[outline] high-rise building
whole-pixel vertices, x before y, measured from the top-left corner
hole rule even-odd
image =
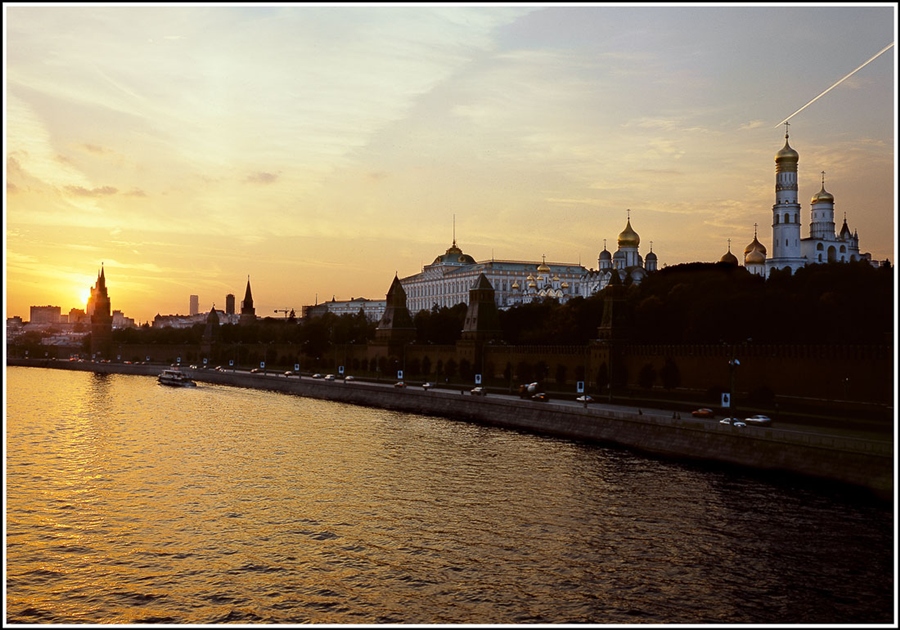
[[[190,295],[190,303],[189,312],[191,316],[199,314],[199,295]]]
[[[30,306],[30,323],[35,324],[55,324],[60,323],[61,313],[61,306]]]
[[[235,295],[230,293],[226,295],[225,301],[226,305],[225,311],[227,315],[235,315]]]

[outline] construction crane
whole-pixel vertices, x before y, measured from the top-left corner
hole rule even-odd
[[[295,313],[294,309],[275,309],[274,312],[277,313],[284,313],[285,317],[286,318],[291,319],[295,319]]]

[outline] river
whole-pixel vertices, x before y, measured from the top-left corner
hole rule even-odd
[[[165,388],[149,377],[18,367],[6,368],[6,622],[26,624],[295,624],[523,624],[546,623],[639,624],[890,624],[895,622],[894,508],[849,490],[794,478],[781,480],[734,469],[653,459],[629,451],[460,422],[233,387],[203,384],[191,389]]]

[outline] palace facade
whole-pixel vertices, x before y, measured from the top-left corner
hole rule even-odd
[[[400,282],[407,296],[409,310],[412,314],[435,307],[450,307],[460,303],[469,304],[469,292],[483,275],[494,291],[495,304],[502,310],[515,306],[546,298],[556,298],[561,304],[576,296],[589,297],[605,288],[614,273],[624,282],[628,278],[637,283],[657,268],[657,255],[650,250],[645,260],[639,253],[640,237],[632,228],[629,214],[625,229],[618,236],[616,253],[612,254],[604,247],[598,258],[598,270],[590,270],[579,264],[541,261],[488,260],[479,262],[458,247],[455,236],[451,246],[417,274],[401,278]]]

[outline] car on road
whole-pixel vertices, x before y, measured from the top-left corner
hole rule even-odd
[[[434,386],[433,385],[433,384],[429,382],[425,382],[423,383],[422,384],[422,388],[427,391],[429,389]]]
[[[324,380],[330,381],[334,381],[335,380],[335,376],[332,374],[327,374],[324,378]]]
[[[744,419],[744,422],[749,425],[766,426],[772,426],[772,419],[766,415],[758,414],[755,415],[751,416]]]
[[[317,379],[322,379],[323,377],[323,375],[319,373],[316,373],[312,375],[312,378]]]
[[[549,398],[547,394],[543,392],[539,392],[531,396],[531,400],[542,402],[548,402]]]
[[[478,396],[482,396],[486,395],[486,393],[483,387],[479,386],[476,387],[472,389],[471,388],[470,394]]]
[[[721,424],[725,424],[730,425],[736,427],[747,427],[746,423],[742,420],[738,418],[733,418],[729,417],[723,419],[718,422]]]
[[[406,386],[405,382],[401,381],[399,381],[394,384],[394,387],[399,388],[405,388]]]
[[[576,401],[584,403],[589,403],[594,401],[594,399],[589,395],[583,395],[576,398]]]
[[[347,382],[353,381],[356,380],[354,376],[350,375],[348,375],[344,377],[344,381]]]
[[[289,370],[284,372],[284,376],[289,377],[294,375],[294,372]]]
[[[712,409],[706,408],[701,408],[691,412],[693,417],[704,418],[714,418],[715,414]]]
[[[254,368],[250,370],[251,371],[249,372],[254,374],[263,372],[263,370],[259,368]]]

